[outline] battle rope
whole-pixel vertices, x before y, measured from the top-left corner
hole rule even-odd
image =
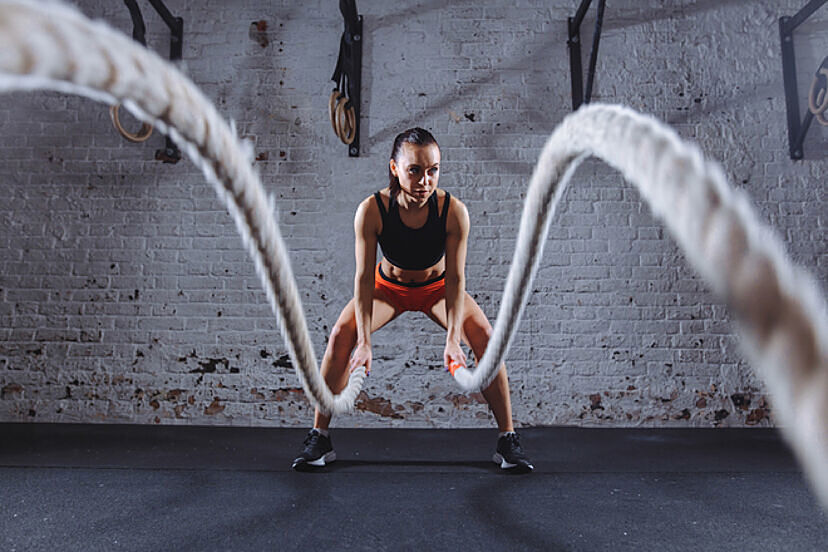
[[[518,325],[541,257],[552,216],[577,165],[591,154],[620,171],[639,191],[657,217],[665,223],[692,264],[728,304],[735,315],[745,351],[772,394],[782,430],[802,462],[828,508],[828,314],[818,287],[809,274],[790,262],[779,239],[757,219],[745,194],[731,188],[717,164],[704,161],[697,147],[683,142],[673,130],[654,119],[622,107],[592,104],[565,118],[547,141],[532,176],[522,214],[516,248],[493,332],[485,354],[473,373],[462,367],[453,374],[464,390],[476,390],[487,387],[496,374]]]
[[[757,221],[745,195],[730,188],[717,165],[705,162],[695,146],[683,143],[672,130],[655,120],[622,107],[592,104],[565,118],[547,142],[533,174],[523,212],[515,255],[489,347],[474,372],[459,368],[454,376],[466,390],[485,388],[494,377],[517,327],[540,259],[551,218],[578,163],[592,154],[619,170],[637,188],[659,218],[663,219],[693,265],[731,305],[744,339],[744,348],[772,393],[783,432],[795,450],[824,505],[828,507],[828,374],[825,303],[809,274],[789,262],[779,239]],[[364,379],[364,368],[354,371],[345,390],[338,397],[331,394],[319,373],[290,265],[274,216],[272,199],[266,196],[252,162],[252,148],[244,146],[200,90],[173,66],[105,24],[91,22],[74,9],[61,4],[0,0],[0,89],[52,89],[84,95],[111,104],[120,102],[142,121],[151,122],[173,137],[206,175],[234,218],[259,274],[299,378],[311,402],[324,411],[338,413],[351,407]]]

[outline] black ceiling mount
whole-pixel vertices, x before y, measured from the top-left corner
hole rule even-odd
[[[793,36],[794,30],[810,17],[814,12],[825,4],[828,0],[812,0],[792,17],[780,17],[779,22],[784,84],[785,90],[790,159],[801,160],[803,156],[803,144],[815,114],[808,108],[805,113],[804,119],[800,120],[800,110]]]
[[[169,28],[171,33],[170,40],[169,60],[176,61],[182,59],[183,37],[183,17],[174,17],[161,0],[149,0],[149,2]],[[124,0],[133,22],[133,38],[146,47],[145,33],[146,29],[141,11],[136,0]],[[166,163],[177,163],[181,158],[181,152],[169,136],[166,136],[166,142],[164,150],[156,150],[155,158]]]
[[[571,82],[573,110],[577,110],[581,104],[590,102],[592,93],[598,50],[602,28],[603,18],[606,0],[599,0],[597,10],[597,16],[595,24],[595,28],[589,62],[586,87],[584,92],[583,83],[580,32],[580,27],[587,11],[593,0],[582,0],[580,5],[574,17],[568,18],[568,44],[570,56]]]
[[[363,36],[362,32],[363,22],[362,16],[358,15],[355,0],[340,0],[339,5],[344,21],[344,29],[340,42],[340,49],[334,73],[332,77],[335,87],[330,99],[329,110],[334,131],[343,143],[347,144],[350,157],[358,157],[360,148],[359,138],[360,120],[362,48]]]

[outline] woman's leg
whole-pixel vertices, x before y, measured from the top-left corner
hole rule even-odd
[[[466,291],[464,303],[463,339],[471,348],[478,362],[486,350],[492,331],[492,327],[482,310],[470,294]],[[505,364],[502,363],[497,375],[490,385],[482,392],[494,415],[500,431],[514,431],[513,425],[509,385]],[[446,312],[445,299],[441,299],[432,308],[427,315],[446,329],[447,316]]]
[[[341,313],[332,330],[321,364],[321,375],[333,393],[337,394],[343,390],[347,384],[350,373],[347,369],[351,353],[356,343],[357,336],[355,310],[355,302],[352,298]],[[393,306],[382,298],[376,296],[376,292],[373,300],[372,323],[371,333],[373,333],[395,318],[397,314]],[[320,429],[327,429],[332,416],[324,414],[317,409],[314,416],[314,427]]]

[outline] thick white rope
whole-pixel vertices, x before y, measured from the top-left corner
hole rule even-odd
[[[473,372],[459,367],[454,376],[465,390],[485,389],[494,378],[517,328],[543,251],[550,222],[577,165],[588,156],[596,156],[621,172],[636,187],[655,215],[665,223],[691,263],[733,310],[742,338],[742,347],[771,392],[782,430],[800,458],[824,505],[828,508],[828,321],[825,302],[814,279],[788,259],[779,238],[758,220],[745,194],[730,187],[719,166],[705,161],[696,146],[683,142],[673,130],[656,120],[623,107],[592,104],[565,118],[547,141],[534,172],[525,201],[516,248],[493,333],[484,356]]]
[[[325,412],[339,413],[351,410],[365,378],[364,367],[354,371],[345,390],[334,397],[320,375],[288,256],[274,216],[275,207],[272,198],[268,198],[252,163],[252,148],[242,142],[198,88],[172,65],[141,45],[103,23],[90,21],[75,9],[62,3],[3,0],[0,4],[0,90],[51,89],[85,96],[114,105],[120,103],[142,121],[152,123],[170,135],[204,173],[232,215],[254,262],[286,343],[296,372],[311,402]]]
[[[826,308],[816,283],[802,270],[790,263],[778,238],[758,221],[744,195],[731,189],[717,165],[705,162],[696,147],[683,143],[672,130],[653,119],[618,106],[590,105],[567,117],[548,140],[533,175],[524,208],[517,247],[497,321],[487,352],[474,372],[459,368],[454,376],[466,390],[484,389],[495,376],[518,325],[541,255],[552,216],[577,165],[588,155],[596,156],[622,172],[671,231],[691,262],[733,309],[744,339],[744,347],[772,394],[783,432],[797,453],[824,504],[828,507],[828,368],[826,357]],[[198,89],[167,62],[102,23],[92,23],[76,11],[61,4],[30,4],[16,0],[0,0],[0,90],[52,88],[115,104],[120,101],[142,121],[151,122],[171,135],[207,176],[230,211],[256,265],[306,394],[315,406],[335,414],[351,407],[364,379],[364,371],[354,371],[344,392],[334,397],[319,374],[289,262],[273,215],[274,205],[266,197],[251,160],[252,156]]]

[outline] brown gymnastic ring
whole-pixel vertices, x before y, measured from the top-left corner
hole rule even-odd
[[[336,107],[337,101],[344,95],[338,89],[334,89],[331,94],[329,101],[329,116],[332,126],[334,132],[338,137],[339,135],[337,128],[336,119]]]
[[[140,143],[149,139],[153,131],[153,125],[146,123],[142,123],[141,129],[135,134],[133,134],[124,129],[119,119],[119,103],[110,107],[110,114],[113,124],[120,134],[127,140],[134,143]]]
[[[355,111],[353,105],[349,107],[345,107],[349,100],[348,98],[342,97],[337,104],[335,117],[336,123],[337,135],[344,144],[348,145],[352,144],[356,136],[356,124]]]
[[[828,108],[828,68],[821,68],[817,73],[814,79],[809,92],[809,109],[814,115],[819,123],[824,126],[828,126],[828,118],[826,118],[825,113]],[[823,81],[824,85],[818,89],[819,82]]]
[[[356,135],[356,120],[355,109],[352,104],[346,111],[348,121],[348,125],[350,128],[350,136],[346,140],[345,144],[350,145],[355,141]]]
[[[335,109],[334,121],[335,127],[335,132],[337,136],[344,143],[347,132],[347,128],[343,128],[347,125],[347,117],[343,116],[344,110],[344,106],[348,100],[344,95],[339,97]]]

